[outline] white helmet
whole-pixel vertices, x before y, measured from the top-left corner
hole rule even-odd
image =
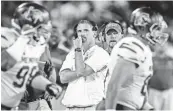
[[[138,31],[144,29],[148,30],[148,33],[146,34],[145,39],[147,39],[151,44],[155,45],[157,43],[163,45],[167,40],[169,35],[167,33],[163,33],[164,30],[168,27],[166,22],[164,20],[161,14],[158,13],[152,10],[150,9],[152,8],[146,7],[141,7],[143,8],[138,8],[132,12],[130,21],[134,29],[136,29]]]

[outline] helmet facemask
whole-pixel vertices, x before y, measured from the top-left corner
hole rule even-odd
[[[149,33],[146,34],[146,39],[149,40],[150,43],[154,45],[156,44],[163,45],[164,45],[164,44],[168,39],[169,36],[168,33],[164,33],[164,31],[167,27],[167,24],[163,21],[160,23],[154,23],[149,29]]]
[[[47,23],[49,24],[41,24],[35,27],[33,27],[30,25],[26,25],[22,28],[21,33],[23,35],[27,36],[31,39],[30,43],[31,41],[31,44],[35,45],[37,44],[42,45],[48,42],[49,39],[51,35],[51,32],[52,26],[50,22]]]
[[[39,41],[37,41],[38,43],[39,44],[44,44],[48,42],[49,40],[50,39],[52,26],[50,22],[48,24],[44,24],[40,25],[37,29],[37,39],[35,39]]]

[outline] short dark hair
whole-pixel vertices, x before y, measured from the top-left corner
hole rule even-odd
[[[86,23],[92,26],[93,26],[92,29],[93,31],[97,31],[98,30],[98,26],[97,25],[94,21],[88,20],[81,20],[74,26],[73,31],[74,29],[74,35],[76,39],[77,35],[77,27],[79,24]]]

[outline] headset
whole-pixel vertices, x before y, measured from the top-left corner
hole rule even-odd
[[[121,25],[119,21],[116,21],[112,20],[110,21],[105,23],[100,27],[103,29],[101,29],[104,42],[106,42],[106,38],[105,34],[106,36],[105,30],[106,26],[110,23],[114,23],[118,24],[121,28],[122,31],[121,34],[124,34],[124,30],[123,32],[124,29],[122,25]]]
[[[75,40],[77,37],[77,26],[82,23],[87,23],[91,25],[92,27],[93,25],[92,29],[93,31],[97,31],[98,30],[98,26],[97,25],[94,21],[88,20],[80,20],[80,22],[75,25],[73,29],[74,33]]]

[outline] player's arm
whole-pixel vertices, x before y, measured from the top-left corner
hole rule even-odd
[[[16,40],[18,36],[16,32],[13,32],[15,31],[9,28],[3,27],[1,27],[1,51],[5,50],[11,46],[12,44],[13,46],[13,44]]]
[[[29,38],[23,37],[19,37],[12,45],[5,50],[4,49],[1,53],[2,60],[1,58],[1,68],[4,72],[5,71],[9,69],[15,65],[17,61],[20,61],[22,57],[25,47],[27,44],[29,40]],[[16,52],[17,49],[17,54]]]
[[[46,86],[49,84],[51,84],[51,82],[43,76],[42,75],[38,75],[36,76],[35,76],[31,82],[31,86],[34,88],[41,90],[46,90]]]
[[[37,72],[34,77],[31,78],[29,82],[29,86],[30,85],[34,88],[41,90],[46,91],[51,95],[57,97],[61,94],[62,90],[62,89],[59,85],[55,84],[54,84],[40,74],[40,72]]]
[[[50,78],[49,76],[49,80],[53,82],[54,83],[56,83],[57,77],[55,69],[55,67],[53,67],[51,73]]]
[[[3,34],[4,31],[5,33],[5,29],[7,29],[2,27],[1,42],[1,71],[6,71],[10,68],[16,63],[15,59],[12,58],[10,54],[9,56],[9,53],[5,50],[13,44],[13,43],[10,42],[11,39],[8,39],[8,35],[6,38],[5,34],[9,34],[7,33]],[[10,60],[12,64],[10,66],[9,62]]]
[[[15,65],[17,61],[5,50],[1,52],[1,69],[2,71],[6,71]]]
[[[132,77],[132,74],[135,73],[135,68],[136,68],[134,63],[128,61],[121,58],[119,58],[119,59],[115,67],[114,67],[112,75],[108,85],[106,101],[106,109],[116,109],[118,94],[118,89],[120,89],[120,88],[124,83],[125,82],[131,77]]]
[[[56,83],[57,78],[57,74],[56,73],[55,68],[52,63],[50,51],[48,47],[46,47],[46,51],[45,51],[47,55],[48,60],[47,58],[48,61],[49,59],[49,63],[47,68],[46,69],[46,65],[45,63],[44,71],[48,73],[49,73],[50,77],[49,75],[49,80],[50,80],[54,83]]]
[[[49,80],[53,82],[54,83],[56,83],[56,77],[57,79],[56,75],[57,76],[56,74],[55,67],[53,67],[51,59],[50,51],[49,51],[48,47],[45,47],[45,51],[42,55],[40,59],[41,62],[45,62],[45,64],[43,65],[39,64],[39,66],[46,74]]]

